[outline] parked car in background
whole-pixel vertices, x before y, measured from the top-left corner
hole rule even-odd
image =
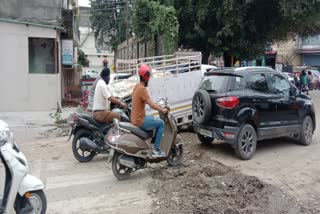
[[[217,67],[212,65],[202,64],[201,67],[202,76],[204,76],[204,73],[208,72],[214,69],[219,69]]]
[[[199,140],[204,144],[211,144],[214,139],[218,139],[223,140],[234,148],[235,152],[240,159],[247,160],[252,158],[257,148],[257,141],[282,137],[293,136],[301,145],[310,145],[316,125],[314,105],[310,97],[302,93],[280,73],[263,67],[248,68],[241,68],[221,70],[206,73],[200,84],[198,91],[194,95],[192,104],[193,122],[194,129],[198,136]]]
[[[111,73],[110,77],[110,81],[109,84],[115,82],[121,81],[129,78],[133,76],[133,74],[125,73]]]
[[[101,72],[95,69],[87,69],[85,73],[85,75],[86,75],[90,78],[97,78],[99,75],[100,73]]]
[[[291,82],[294,84],[295,84],[294,78],[294,74],[292,73],[283,72],[282,74]]]

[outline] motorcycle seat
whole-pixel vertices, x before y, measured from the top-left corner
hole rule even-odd
[[[146,131],[139,128],[130,123],[126,122],[120,122],[119,125],[120,127],[129,131],[136,135],[142,139],[145,140],[149,139],[153,137],[153,130],[149,131]]]
[[[101,123],[95,120],[92,116],[85,114],[81,114],[81,118],[82,117],[87,120],[93,125],[99,128],[100,128],[104,125],[106,125],[106,123]]]

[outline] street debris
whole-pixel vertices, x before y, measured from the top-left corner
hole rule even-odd
[[[155,198],[155,213],[198,213],[196,214],[209,213],[238,214],[275,213],[291,213],[289,214],[311,213],[306,209],[300,207],[296,201],[285,194],[278,188],[263,182],[259,179],[255,177],[245,175],[233,169],[218,162],[210,160],[198,160],[200,161],[189,163],[187,168],[183,166],[177,167],[171,167],[163,166],[153,169],[151,173],[154,180],[150,185],[150,190]]]
[[[49,124],[54,128],[52,128],[41,133],[41,136],[45,137],[43,138],[61,137],[68,136],[68,135],[70,131],[70,122],[72,119],[71,115],[68,115],[68,117],[64,116],[62,116],[62,113],[60,113],[54,112],[56,113],[50,113],[49,115],[53,120],[54,118],[54,124]]]

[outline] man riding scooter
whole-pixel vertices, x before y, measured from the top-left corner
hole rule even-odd
[[[150,79],[151,73],[151,69],[147,64],[142,64],[139,69],[140,83],[136,85],[134,89],[133,88],[132,100],[131,123],[136,126],[142,129],[147,131],[156,129],[155,142],[153,151],[151,152],[151,156],[156,158],[157,157],[165,157],[165,153],[160,150],[160,146],[163,133],[164,129],[164,122],[162,119],[147,115],[146,117],[145,106],[147,104],[153,109],[161,112],[164,114],[168,113],[168,110],[159,106],[152,101],[148,93],[146,88]]]

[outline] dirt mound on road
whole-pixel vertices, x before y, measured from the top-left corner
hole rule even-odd
[[[247,176],[231,168],[214,161],[203,160],[196,162],[188,162],[183,166],[174,168],[165,166],[155,168],[150,171],[155,181],[150,184],[150,194],[155,195],[155,213],[218,213],[229,214],[288,213],[292,214],[299,213],[309,213],[308,211],[298,206],[296,202],[277,188],[263,182],[257,178],[252,176]]]

